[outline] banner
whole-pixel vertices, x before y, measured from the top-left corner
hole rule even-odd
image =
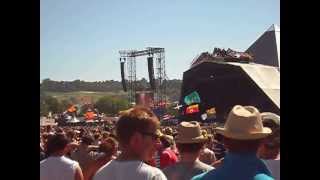
[[[87,120],[93,120],[95,118],[96,114],[92,111],[88,111],[87,113],[86,111],[85,118]]]
[[[75,106],[73,104],[67,111],[71,113],[76,111],[77,110]]]
[[[211,108],[207,110],[206,109],[206,113],[211,115],[212,114],[216,114],[216,111],[214,107],[212,108]]]
[[[189,106],[186,108],[186,114],[191,114],[199,112],[199,105],[197,104]]]
[[[202,120],[206,120],[208,116],[207,115],[206,113],[205,113],[201,115]]]
[[[199,94],[195,91],[190,94],[186,96],[185,95],[184,102],[188,105],[195,103],[200,103],[200,98]]]

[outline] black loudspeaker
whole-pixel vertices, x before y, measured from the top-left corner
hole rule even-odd
[[[154,74],[153,61],[153,57],[149,57],[147,58],[148,62],[148,66],[149,80],[151,88],[152,89],[154,90],[155,88],[155,79]]]
[[[124,65],[125,62],[120,62],[121,64],[121,76],[123,89],[126,93],[127,91],[125,78]]]

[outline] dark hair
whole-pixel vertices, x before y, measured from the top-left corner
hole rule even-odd
[[[252,152],[256,153],[259,147],[262,142],[263,139],[249,140],[244,140],[232,139],[225,137],[223,138],[224,142],[225,148],[229,150],[231,152]]]
[[[64,133],[63,129],[59,127],[57,127],[56,130],[57,133]]]
[[[68,130],[66,134],[68,138],[72,140],[75,136],[75,132],[73,130],[69,130],[69,132]]]
[[[118,142],[115,138],[109,137],[103,141],[110,143],[114,146],[115,146],[119,143]]]
[[[110,137],[115,139],[118,140],[117,134],[116,136],[114,133],[110,133],[109,136]]]
[[[95,140],[91,137],[93,136],[87,135],[86,135],[82,137],[81,140],[82,143],[87,145],[91,145],[94,141]]]
[[[110,133],[106,131],[105,130],[102,134],[103,139],[104,138],[108,138],[110,135]]]
[[[51,154],[62,150],[66,147],[69,142],[69,141],[65,134],[61,133],[59,133],[52,136],[53,137],[48,138],[47,149],[47,155],[51,155]]]
[[[50,132],[52,128],[50,127],[52,126],[48,125],[46,127],[46,132]]]
[[[263,126],[266,127],[270,128],[272,131],[273,132],[269,135],[268,136],[264,142],[264,146],[269,149],[279,148],[280,146],[280,124],[276,123],[275,120],[271,119],[267,117],[266,116],[263,120]]]
[[[99,146],[99,151],[105,153],[105,155],[109,156],[113,156],[112,155],[115,150],[115,145],[114,147],[111,143],[107,142],[102,142]]]
[[[263,126],[266,127],[270,128],[272,131],[272,132],[269,136],[269,137],[276,138],[280,137],[280,125],[276,124],[273,120],[269,119],[266,118],[263,122]]]
[[[95,133],[94,135],[94,139],[97,140],[100,138],[100,134],[99,133]]]
[[[166,137],[162,136],[161,135],[160,140],[162,145],[166,148],[171,146],[172,145],[173,145]]]
[[[116,125],[116,134],[120,143],[125,144],[129,142],[132,135],[136,132],[143,132],[154,126],[156,128],[158,128],[159,124],[159,120],[151,110],[147,108],[139,106],[137,106],[134,108],[123,112],[118,121]]]
[[[204,143],[193,143],[187,144],[181,143],[177,143],[177,147],[180,153],[191,153],[198,152],[204,145]]]
[[[113,153],[117,150],[117,146],[118,142],[113,138],[110,137],[108,138],[100,144],[99,149],[100,152],[103,152],[107,154],[108,155],[109,155],[109,151],[112,151],[110,152],[112,156],[112,152]],[[109,147],[110,146],[112,147]]]
[[[222,143],[223,139],[223,136],[221,134],[217,133],[214,135],[214,139],[217,140],[217,141]]]

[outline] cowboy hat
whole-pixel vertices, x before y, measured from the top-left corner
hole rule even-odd
[[[199,143],[204,142],[208,139],[202,135],[201,129],[199,123],[195,121],[190,121],[192,122],[181,122],[178,127],[178,134],[176,138],[176,143],[186,144],[191,143]]]
[[[261,139],[266,137],[272,132],[270,128],[263,127],[261,115],[260,113],[255,107],[251,106],[245,106],[237,105],[232,108],[232,109],[229,114],[225,124],[223,128],[215,128],[217,132],[217,133],[221,134],[226,137],[232,139],[244,140],[248,140]]]

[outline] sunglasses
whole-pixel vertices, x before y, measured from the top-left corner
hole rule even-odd
[[[154,140],[160,139],[160,135],[159,135],[155,133],[144,132],[140,132],[142,135],[149,136]]]

